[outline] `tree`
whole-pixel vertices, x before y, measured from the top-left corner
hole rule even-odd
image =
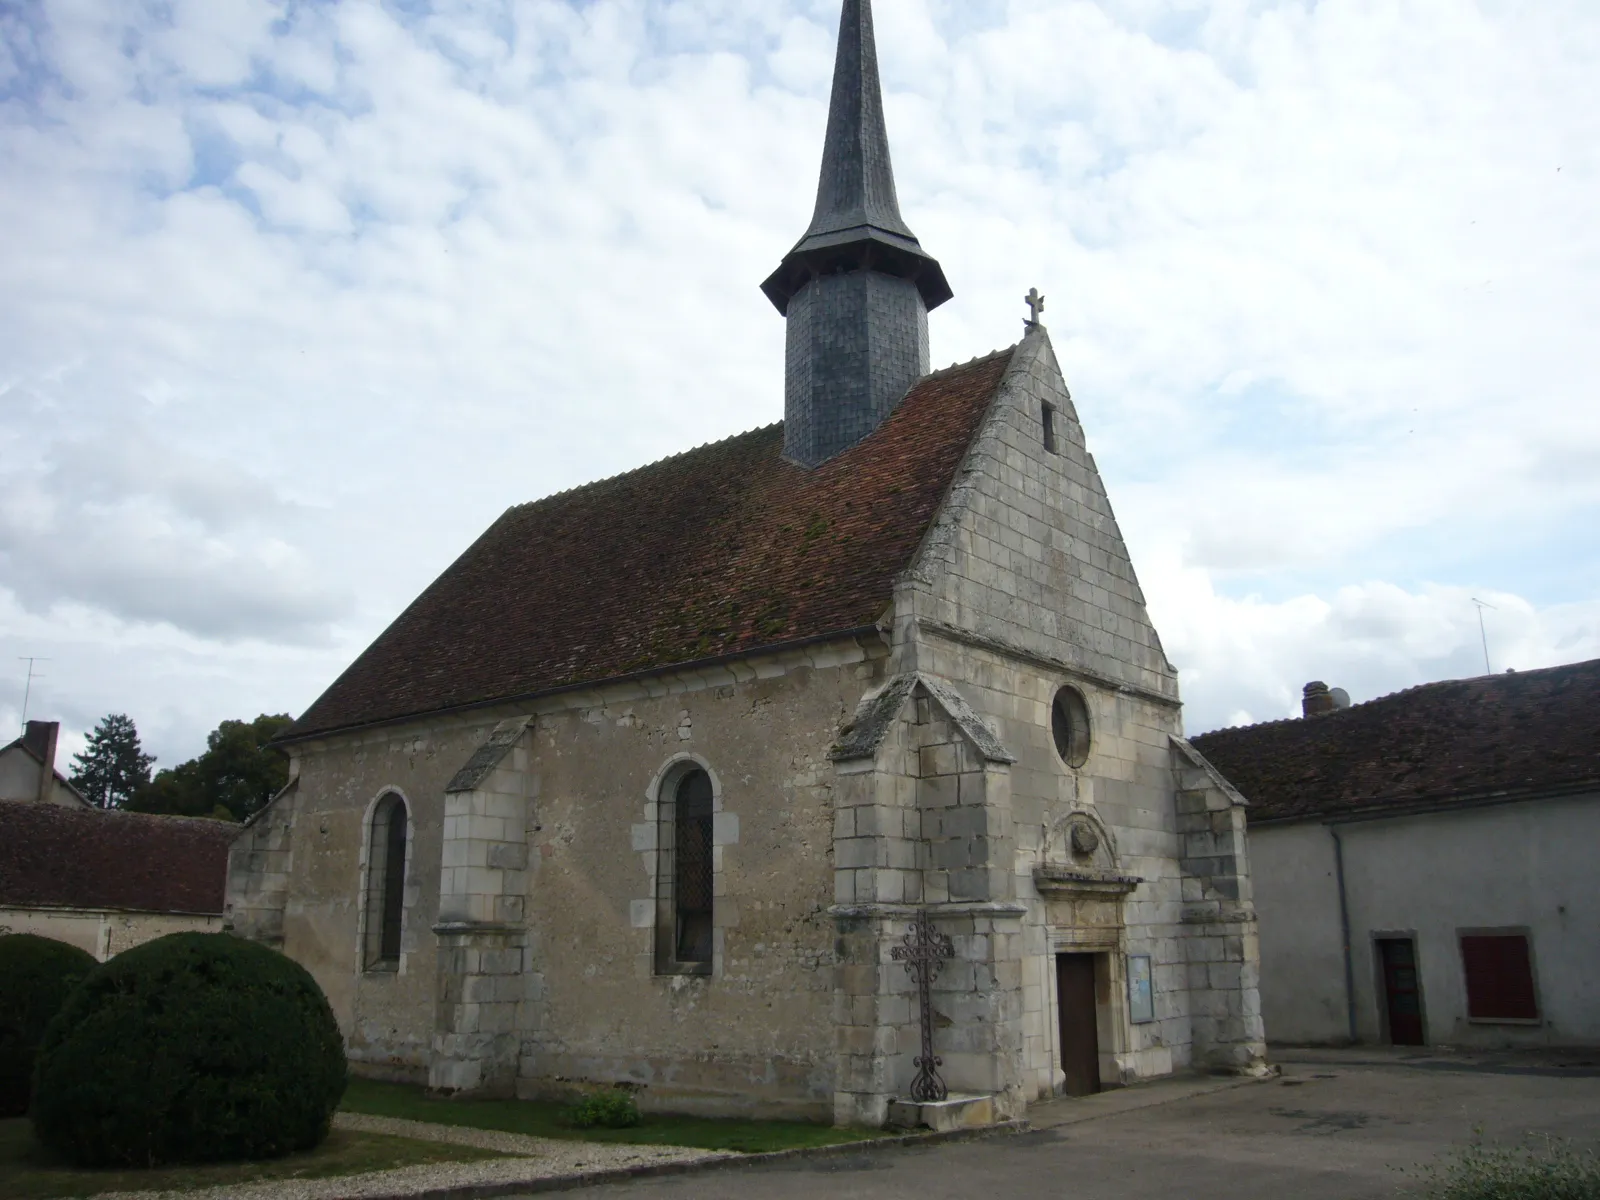
[[[261,715],[252,721],[225,720],[208,737],[206,751],[194,759],[161,771],[141,790],[129,807],[137,811],[193,816],[212,816],[242,821],[257,813],[288,781],[288,766],[285,757],[269,743],[293,722],[287,714]]]
[[[91,803],[100,808],[124,807],[141,788],[149,784],[155,756],[143,753],[135,723],[126,714],[112,713],[103,718],[88,736],[86,748],[81,754],[74,756],[71,782]]]

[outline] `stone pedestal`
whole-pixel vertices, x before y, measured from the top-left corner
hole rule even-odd
[[[429,1087],[435,1091],[502,1097],[513,1096],[518,1066],[520,1011],[530,985],[528,933],[519,927],[454,923],[437,925],[439,973],[435,1029],[429,1072]]]
[[[957,1094],[952,1093],[945,1101],[922,1103],[906,1100],[894,1100],[889,1106],[887,1123],[888,1127],[909,1129],[926,1128],[938,1132],[946,1132],[966,1128],[980,1128],[998,1122],[996,1097],[989,1095]]]

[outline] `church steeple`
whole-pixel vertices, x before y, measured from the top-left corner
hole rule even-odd
[[[812,467],[863,439],[895,407],[913,382],[928,371],[927,312],[952,296],[939,263],[923,250],[901,216],[896,195],[883,112],[870,0],[844,0],[828,123],[815,211],[809,229],[761,288],[787,320],[785,454],[795,461]]]

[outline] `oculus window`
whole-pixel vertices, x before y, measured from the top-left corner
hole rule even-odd
[[[1051,721],[1053,740],[1058,753],[1064,762],[1072,768],[1081,768],[1087,761],[1090,749],[1091,733],[1088,707],[1082,693],[1070,686],[1064,686],[1057,693],[1052,704]]]

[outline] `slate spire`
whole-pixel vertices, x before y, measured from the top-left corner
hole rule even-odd
[[[893,410],[913,382],[928,370],[927,312],[952,296],[939,263],[924,251],[899,212],[886,131],[870,0],[844,0],[827,130],[815,208],[810,227],[761,288],[788,321],[785,452],[794,461],[814,466],[865,437]]]

